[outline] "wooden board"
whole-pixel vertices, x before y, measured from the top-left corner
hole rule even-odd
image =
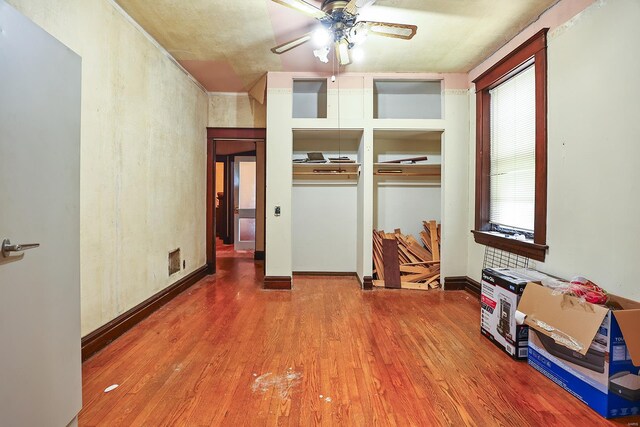
[[[430,251],[431,243],[430,237],[426,231],[421,231],[420,234],[421,239],[426,248]]]
[[[429,226],[431,242],[431,249],[433,260],[439,260],[440,258],[438,236],[437,226],[436,221],[430,221]]]
[[[419,245],[417,244],[413,244],[409,246],[408,245],[408,250],[422,260],[425,261],[435,260],[430,253]]]
[[[418,266],[404,265],[400,265],[400,272],[403,273],[407,273],[420,274],[430,272],[429,268]]]
[[[427,281],[426,284],[429,285],[433,283],[440,278],[440,274],[438,273]]]
[[[375,270],[379,279],[384,280],[384,269],[382,255],[382,238],[377,230],[373,230],[373,246],[374,264]]]
[[[401,282],[401,285],[399,289],[422,290],[428,290],[430,289],[429,285],[423,283]],[[374,287],[385,288],[385,286],[384,281],[380,280],[373,280],[373,285]]]
[[[384,288],[385,287],[384,280],[380,280],[374,279],[372,282],[373,286],[376,287],[380,287]]]
[[[392,288],[400,288],[401,282],[398,255],[398,244],[396,238],[392,239],[382,239],[383,247],[383,259],[385,282],[385,287]]]
[[[412,274],[404,276],[402,276],[402,281],[413,282],[417,282],[434,277],[439,275],[439,271],[432,272],[430,271],[425,273],[419,274]]]
[[[422,260],[422,259],[414,255],[409,249],[409,244],[405,238],[401,235],[397,233],[396,238],[399,244],[399,249],[401,253],[400,260],[401,263],[414,262],[418,262]]]
[[[403,266],[407,266],[424,265],[438,264],[441,262],[439,261],[421,261],[423,262],[407,263],[401,265]]]
[[[401,289],[422,290],[429,290],[429,285],[421,283],[406,282],[402,281],[401,284]]]

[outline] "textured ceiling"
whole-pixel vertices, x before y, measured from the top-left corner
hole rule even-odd
[[[266,71],[331,71],[331,64],[322,64],[313,56],[311,44],[306,44],[282,55],[271,54],[270,48],[308,32],[316,21],[296,11],[267,0],[117,0],[120,5],[210,91],[231,92],[247,91]],[[413,24],[418,25],[418,32],[411,41],[369,36],[364,46],[365,60],[347,66],[342,70],[356,72],[468,72],[534,20],[557,0],[378,0],[374,5],[362,11],[360,19]],[[306,0],[320,7],[320,1]]]

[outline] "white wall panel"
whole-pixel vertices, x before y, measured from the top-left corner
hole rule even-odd
[[[292,254],[293,258],[292,271],[356,272],[357,232],[357,186],[353,183],[344,185],[338,184],[329,185],[299,184],[294,185],[292,191]]]

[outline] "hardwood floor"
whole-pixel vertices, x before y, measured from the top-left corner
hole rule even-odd
[[[479,334],[479,302],[463,291],[360,290],[356,278],[295,276],[293,291],[261,291],[262,266],[248,258],[219,258],[218,264],[218,274],[205,279],[183,293],[83,365],[83,409],[78,420],[81,426],[143,425],[147,426],[274,425],[481,425],[580,425],[587,426],[611,424],[524,363],[513,361]],[[117,389],[104,394],[105,387],[119,383]],[[617,423],[631,425],[638,420],[620,419]]]
[[[244,250],[246,251],[236,251],[233,243],[231,244],[225,245],[220,238],[216,238],[216,257],[219,258],[233,257],[236,258],[254,258],[254,251]]]

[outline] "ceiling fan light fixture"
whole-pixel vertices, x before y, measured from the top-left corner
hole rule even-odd
[[[355,46],[351,51],[351,58],[352,58],[354,62],[360,62],[364,60],[365,54],[364,50],[360,47],[359,46]]]
[[[353,44],[357,46],[363,44],[366,40],[368,35],[368,31],[365,27],[361,27],[355,26],[351,29],[350,34],[350,39]]]
[[[317,28],[317,29],[313,31],[312,36],[313,44],[318,48],[327,46],[331,42],[332,34],[328,29],[322,26]]]
[[[336,49],[338,50],[337,54],[340,65],[348,65],[350,62],[350,47],[348,43],[344,40],[343,41],[336,43]]]
[[[314,56],[324,63],[328,63],[329,62],[328,57],[329,51],[330,53],[330,49],[328,46],[324,46],[317,49],[313,51]]]

